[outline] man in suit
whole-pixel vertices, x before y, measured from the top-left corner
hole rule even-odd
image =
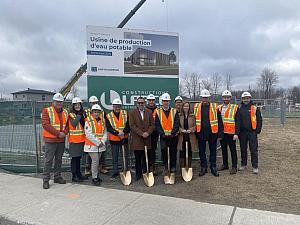
[[[145,100],[142,96],[137,99],[137,107],[130,112],[130,116],[129,125],[131,129],[131,135],[130,144],[131,148],[134,152],[135,156],[136,180],[137,181],[142,177],[142,173],[146,173],[146,168],[145,152],[144,150],[147,145],[148,152],[152,151],[151,146],[151,134],[155,127],[153,116],[151,111],[145,107]]]

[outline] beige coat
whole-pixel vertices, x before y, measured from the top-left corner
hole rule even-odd
[[[188,128],[193,132],[189,134],[192,150],[193,151],[198,151],[198,146],[195,133],[196,127],[196,121],[195,116],[194,114],[190,114],[188,117]],[[184,129],[184,115],[182,114],[180,114],[180,121],[179,130],[178,143],[177,148],[178,150],[182,150],[183,137],[183,133],[182,132]]]

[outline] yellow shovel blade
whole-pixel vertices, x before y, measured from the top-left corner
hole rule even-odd
[[[154,177],[152,172],[148,173],[144,173],[143,175],[144,181],[146,185],[146,186],[151,187],[154,185]]]
[[[193,172],[192,168],[182,168],[182,176],[184,181],[187,182],[191,181],[193,176]]]
[[[120,177],[121,181],[123,184],[123,185],[127,186],[131,184],[131,175],[130,171],[123,171],[125,172],[120,172]]]

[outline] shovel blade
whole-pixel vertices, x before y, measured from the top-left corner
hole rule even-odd
[[[193,176],[193,172],[192,168],[182,168],[182,176],[184,181],[187,182],[191,181]]]
[[[123,185],[127,186],[131,184],[131,175],[130,171],[122,171],[124,172],[120,172],[120,177],[121,181],[123,184]]]
[[[154,177],[152,172],[148,173],[143,174],[144,181],[146,185],[146,186],[151,187],[154,185]]]
[[[173,185],[175,182],[175,173],[171,173],[171,174],[164,176],[164,183],[167,184]]]

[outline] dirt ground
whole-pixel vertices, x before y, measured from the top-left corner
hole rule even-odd
[[[150,188],[145,186],[143,180],[134,183],[134,174],[132,184],[126,187],[121,184],[120,180],[111,183],[108,175],[102,175],[103,182],[101,186],[103,187],[161,195],[188,199],[210,203],[229,205],[246,208],[250,208],[287,213],[300,214],[300,118],[287,119],[287,122],[284,128],[281,127],[278,119],[264,119],[262,132],[259,136],[259,175],[253,175],[250,160],[250,152],[248,155],[248,170],[234,175],[229,175],[229,171],[220,172],[220,177],[214,177],[209,173],[202,177],[198,177],[199,167],[199,161],[193,161],[194,176],[191,182],[185,183],[182,179],[178,169],[175,185],[166,186],[163,182],[163,176],[155,177],[155,185]],[[218,163],[220,166],[222,158],[219,151]],[[70,172],[63,175],[70,181]],[[239,145],[237,145],[238,149],[238,159],[240,165],[240,158]],[[90,185],[90,180],[83,183]]]

